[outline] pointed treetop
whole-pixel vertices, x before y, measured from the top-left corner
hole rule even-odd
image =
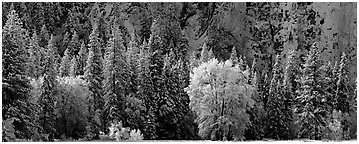
[[[146,39],[144,39],[142,45],[147,45]]]
[[[11,11],[15,10],[14,5],[13,3],[12,3],[9,10]]]
[[[239,63],[239,61],[236,48],[234,47],[236,46],[233,46],[232,51],[230,57],[230,58],[232,61],[234,65]]]

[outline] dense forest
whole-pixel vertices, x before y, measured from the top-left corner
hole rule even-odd
[[[136,2],[123,3],[35,2],[2,2],[2,141],[87,141],[98,140],[102,141],[173,140],[221,140],[225,141],[262,140],[293,140],[300,139],[323,140],[349,140],[357,138],[356,50],[357,16],[357,3],[333,3],[287,2],[276,3],[258,2],[225,3],[217,2],[140,3]]]

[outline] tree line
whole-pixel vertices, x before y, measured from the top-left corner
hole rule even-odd
[[[49,19],[45,18],[42,26],[24,24],[22,18],[31,18],[23,12],[21,18],[12,6],[7,14],[6,21],[3,27],[3,141],[11,141],[17,139],[46,140],[63,139],[82,139],[89,140],[100,139],[100,133],[110,134],[112,124],[121,121],[124,127],[141,132],[144,139],[172,139],[176,140],[189,139],[238,140],[283,139],[307,138],[312,139],[350,139],[356,137],[356,86],[350,82],[348,55],[342,52],[340,61],[327,62],[321,58],[326,48],[315,44],[317,35],[309,35],[313,29],[308,30],[299,44],[309,51],[291,49],[279,50],[280,45],[285,45],[278,39],[265,34],[273,30],[282,33],[281,25],[271,24],[279,19],[272,18],[270,22],[264,20],[267,3],[247,3],[248,15],[258,13],[256,19],[263,22],[255,24],[252,30],[251,47],[257,51],[255,58],[251,61],[233,45],[227,47],[229,34],[225,30],[211,31],[213,25],[209,26],[209,40],[199,47],[201,53],[191,52],[188,38],[183,32],[184,25],[176,13],[180,9],[173,3],[151,4],[151,21],[148,30],[142,29],[143,36],[129,33],[121,23],[121,18],[104,24],[102,19],[94,19],[87,25],[83,23],[81,14],[85,6],[74,6],[73,10],[80,13],[70,15],[65,26],[66,32],[59,41],[53,26],[46,24]],[[273,62],[271,52],[267,47],[276,49]],[[88,35],[78,29],[86,29],[90,31]],[[270,7],[275,7],[277,3],[269,3]],[[217,31],[224,35],[216,35]],[[304,24],[306,29],[311,26]],[[202,17],[207,17],[205,12]]]

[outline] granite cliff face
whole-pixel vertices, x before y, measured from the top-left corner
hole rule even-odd
[[[316,41],[318,47],[322,49],[321,58],[325,61],[329,61],[333,64],[340,59],[340,55],[344,52],[349,56],[350,66],[349,70],[354,83],[356,76],[356,40],[357,24],[356,13],[357,9],[355,3],[316,3],[306,4],[304,9],[303,4],[293,3],[279,3],[277,7],[280,16],[280,20],[273,19],[265,20],[249,16],[249,6],[245,3],[226,3],[226,9],[219,12],[213,18],[212,24],[215,30],[208,29],[202,37],[196,38],[196,29],[198,16],[193,16],[188,21],[189,24],[183,31],[188,38],[193,52],[197,52],[201,49],[202,43],[207,42],[211,37],[215,37],[219,39],[219,44],[223,50],[228,47],[235,46],[240,54],[246,56],[247,63],[251,64],[254,58],[261,58],[264,68],[267,63],[273,63],[274,59],[273,55],[278,54],[283,51],[286,55],[290,50],[294,49],[304,54],[308,54],[309,46]],[[277,21],[280,31],[276,34],[266,34],[279,38],[272,43],[281,43],[276,46],[263,47],[266,51],[256,49],[253,45],[253,27],[258,27],[262,26],[262,30],[266,28],[261,25],[261,22],[270,23],[275,26]],[[221,30],[229,33],[221,37],[217,36],[222,34]],[[227,53],[225,56],[228,58],[230,49],[226,49]],[[268,55],[269,59],[261,57],[261,55]],[[277,13],[273,11],[268,11],[271,13]],[[315,31],[312,29],[318,29]]]

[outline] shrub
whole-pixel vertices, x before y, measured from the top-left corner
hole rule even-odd
[[[332,140],[342,140],[349,136],[349,131],[344,131],[343,128],[343,123],[347,118],[348,120],[348,114],[344,114],[340,111],[334,110],[331,116],[332,118],[329,123],[329,128],[330,130],[329,135],[329,139]]]
[[[14,141],[15,139],[16,138],[14,132],[15,134],[15,130],[14,127],[12,123],[13,123],[13,119],[7,119],[3,121],[2,124],[2,141],[5,142],[10,141]]]
[[[116,124],[117,123],[112,123],[108,130],[110,130],[108,136],[102,135],[104,133],[100,133],[101,139],[102,140],[107,140],[107,139],[119,141],[124,140],[141,140],[143,139],[143,135],[142,135],[140,130],[130,130],[129,128],[125,127],[122,126],[122,122],[121,121]]]
[[[141,131],[136,129],[137,130],[131,130],[130,135],[130,140],[142,140],[143,138],[143,134],[142,136]]]

